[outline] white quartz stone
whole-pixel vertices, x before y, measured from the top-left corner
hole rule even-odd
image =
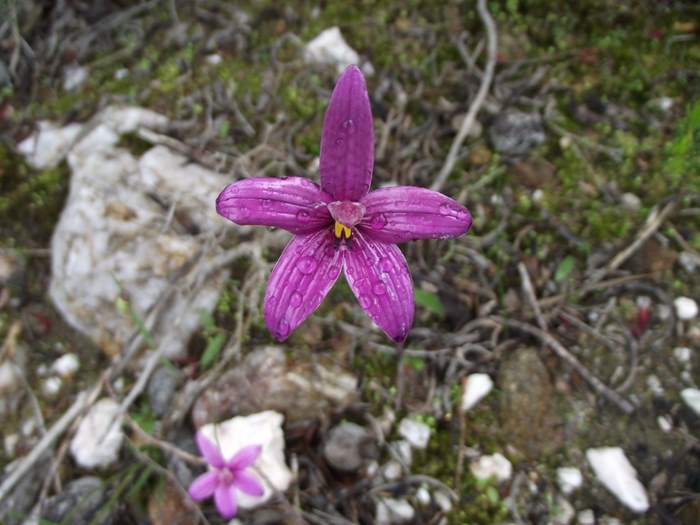
[[[581,487],[583,480],[582,473],[578,468],[572,467],[562,467],[557,469],[556,473],[557,475],[557,482],[563,493],[567,495]]]
[[[585,509],[578,512],[577,517],[578,525],[595,525],[595,515],[593,509]]]
[[[482,456],[470,464],[470,470],[475,477],[480,480],[485,480],[490,478],[494,478],[499,482],[507,481],[512,476],[512,466],[509,460],[499,453]]]
[[[415,514],[415,510],[406,500],[390,498],[381,498],[377,503],[375,521],[376,525],[391,525],[406,522],[412,520]]]
[[[64,378],[72,376],[80,367],[80,363],[76,354],[68,353],[57,359],[52,365],[51,370],[58,375]]]
[[[691,358],[691,352],[690,348],[686,347],[676,347],[673,351],[674,356],[676,360],[683,364],[689,363]]]
[[[478,373],[471,374],[466,378],[465,385],[461,401],[461,409],[466,412],[472,408],[492,390],[493,386],[493,382],[488,374]]]
[[[679,297],[674,300],[674,305],[678,319],[683,320],[691,320],[695,318],[698,314],[698,306],[697,302],[693,299],[688,297]]]
[[[698,415],[700,415],[700,390],[695,388],[687,388],[681,391],[681,396],[684,402]]]
[[[67,66],[64,72],[63,87],[64,91],[71,91],[76,89],[82,85],[88,78],[89,71],[86,67],[77,65],[70,65],[72,66]]]
[[[62,380],[58,377],[53,376],[43,380],[41,388],[44,395],[50,398],[55,396],[60,390],[62,386]]]
[[[57,126],[47,121],[39,121],[37,125],[38,130],[17,145],[18,152],[23,155],[28,164],[37,169],[43,169],[52,168],[59,164],[69,151],[82,129],[82,125],[75,123],[62,127]]]
[[[360,60],[358,53],[348,45],[338,27],[332,27],[323,31],[306,45],[304,54],[306,62],[312,62],[336,65],[339,74],[348,66],[354,64],[359,66]],[[370,75],[373,74],[373,67],[368,63],[362,67],[364,74]]]
[[[253,473],[257,470],[264,475],[258,477],[264,487],[264,493],[258,497],[248,495],[238,491],[235,499],[241,508],[252,508],[267,502],[273,495],[275,490],[283,492],[288,488],[294,476],[285,463],[284,451],[285,443],[282,427],[283,415],[274,411],[265,411],[252,415],[235,417],[218,424],[208,424],[199,429],[210,441],[218,444],[224,458],[229,459],[242,448],[251,445],[261,445],[263,450],[253,466]]]
[[[122,420],[119,404],[111,399],[106,398],[98,401],[92,406],[81,422],[75,435],[70,443],[70,452],[79,466],[89,469],[108,466],[114,463],[118,458],[124,435],[121,428]]]
[[[632,510],[639,513],[645,513],[649,507],[649,502],[645,489],[637,478],[637,473],[625,455],[624,451],[618,447],[603,447],[605,448],[587,449],[586,456],[598,480],[625,505]]]
[[[424,449],[427,447],[430,437],[431,431],[429,426],[421,422],[409,418],[405,418],[400,422],[398,431],[401,436],[409,442],[412,447],[420,449]]]

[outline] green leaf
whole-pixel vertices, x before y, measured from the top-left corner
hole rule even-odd
[[[439,298],[436,294],[419,289],[415,289],[415,302],[419,305],[431,312],[442,318],[445,314],[444,306]]]
[[[561,282],[567,278],[574,268],[576,260],[573,256],[569,255],[562,260],[556,270],[554,278],[556,282]]]
[[[202,369],[208,368],[218,357],[225,342],[226,337],[224,333],[220,333],[209,339],[207,346],[200,360],[200,365]]]

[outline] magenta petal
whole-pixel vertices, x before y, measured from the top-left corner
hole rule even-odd
[[[251,445],[241,448],[227,463],[228,467],[233,470],[245,469],[254,463],[260,455],[262,449],[261,445]]]
[[[373,167],[373,123],[369,99],[363,75],[356,66],[349,66],[337,81],[325,114],[320,149],[320,176],[322,189],[332,195],[335,201],[358,200],[368,192],[370,186]]]
[[[191,498],[196,501],[201,501],[211,496],[215,491],[219,483],[217,472],[210,471],[201,475],[195,479],[189,487],[188,492]]]
[[[238,471],[235,476],[234,485],[237,489],[246,494],[258,497],[264,495],[264,489],[260,482],[256,478],[253,474],[243,471]]]
[[[215,503],[218,511],[221,516],[227,519],[233,518],[237,512],[237,506],[233,492],[233,485],[222,485],[224,484],[218,486],[214,494]]]
[[[388,243],[398,243],[420,239],[457,237],[467,232],[472,224],[472,217],[468,210],[452,199],[440,193],[422,188],[406,186],[400,186],[380,189],[370,193],[361,200],[366,209],[361,226],[365,232],[373,238]]]
[[[242,180],[229,185],[222,192],[217,199],[217,213],[239,225],[262,225],[282,228],[296,234],[310,233],[332,222],[326,205],[332,198],[312,182],[302,177],[290,177],[285,179],[267,178],[262,177]]]
[[[404,257],[397,245],[380,243],[357,230],[352,237],[352,249],[345,253],[345,275],[352,290],[362,307],[372,320],[393,340],[399,342],[404,341],[413,322],[414,310],[414,302],[412,280]]]
[[[269,330],[276,339],[282,341],[318,307],[339,276],[342,265],[340,251],[333,246],[333,233],[331,228],[326,228],[310,235],[297,236],[289,242],[272,271],[268,284],[264,301],[264,317]]]
[[[206,461],[215,468],[222,468],[225,464],[222,454],[217,445],[209,440],[200,430],[196,434],[196,441],[199,449]]]

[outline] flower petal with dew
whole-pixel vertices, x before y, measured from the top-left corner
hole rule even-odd
[[[405,340],[413,321],[414,305],[412,281],[405,259],[396,244],[416,239],[444,239],[460,236],[468,231],[473,221],[469,211],[451,198],[431,190],[414,187],[396,187],[380,189],[369,193],[373,167],[373,123],[369,98],[363,76],[357,66],[349,66],[340,77],[334,89],[324,118],[319,166],[321,186],[297,177],[284,179],[256,178],[236,182],[228,186],[217,199],[217,212],[238,224],[252,224],[281,227],[296,235],[284,250],[271,273],[264,300],[264,317],[269,330],[276,339],[282,341],[318,308],[342,271],[364,311],[390,338],[398,342]]]

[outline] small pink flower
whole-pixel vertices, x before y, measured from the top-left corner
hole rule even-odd
[[[197,432],[196,439],[199,448],[204,458],[210,466],[210,470],[193,481],[189,488],[188,493],[192,499],[199,502],[213,496],[218,511],[223,518],[230,519],[238,512],[234,488],[250,496],[262,496],[264,492],[263,487],[253,474],[246,471],[259,457],[262,447],[258,445],[253,445],[242,448],[227,461],[225,461],[218,447],[206,438],[202,432]]]

